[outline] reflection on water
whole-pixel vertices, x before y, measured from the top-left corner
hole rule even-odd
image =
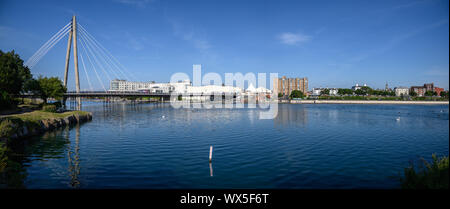
[[[80,172],[79,142],[80,138],[80,125],[78,124],[73,127],[76,131],[75,143],[72,148],[69,132],[71,128],[67,127],[44,133],[41,137],[34,137],[14,143],[9,145],[6,156],[8,160],[7,167],[0,174],[0,188],[25,188],[25,184],[30,174],[27,170],[31,163],[36,160],[41,161],[44,165],[52,168],[59,173],[58,169],[63,169],[62,165],[50,163],[52,159],[61,159],[63,155],[67,152],[67,156],[68,164],[67,168],[70,179],[69,185],[73,188],[77,188],[80,183],[77,177]]]
[[[276,118],[274,120],[275,125],[282,126],[292,125],[301,126],[305,126],[308,121],[307,109],[303,106],[298,106],[286,104],[279,104],[279,106],[283,106],[284,107],[278,109],[278,114]]]
[[[93,112],[93,120],[87,123],[57,130],[11,145],[7,153],[8,166],[0,175],[0,188],[309,188],[398,188],[399,182],[391,177],[401,173],[410,160],[429,156],[433,153],[448,155],[449,118],[447,106],[383,105],[338,105],[322,104],[301,105],[279,104],[277,117],[272,120],[259,120],[260,109],[232,109],[224,108],[202,109],[174,109],[168,104],[83,103],[82,109]],[[214,146],[214,169],[212,163],[206,165],[210,146]]]
[[[75,127],[76,132],[75,143],[73,150],[69,146],[68,157],[68,163],[69,165],[68,170],[70,174],[71,179],[70,184],[72,188],[78,188],[78,187],[80,183],[78,180],[78,176],[80,173],[80,162],[79,149],[80,131],[80,126],[78,123]]]

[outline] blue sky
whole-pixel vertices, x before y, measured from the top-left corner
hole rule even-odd
[[[387,81],[390,87],[418,85],[430,82],[445,89],[449,88],[449,2],[436,0],[340,1],[260,1],[254,0],[202,1],[198,0],[172,1],[148,0],[41,1],[0,0],[0,49],[4,51],[15,50],[25,60],[32,56],[52,35],[69,22],[73,14],[77,15],[77,21],[120,61],[137,81],[147,81],[168,82],[172,73],[183,72],[192,75],[192,64],[203,64],[203,73],[214,72],[221,74],[239,72],[267,73],[274,72],[291,77],[309,77],[309,89],[316,87],[337,87],[348,88],[357,83],[365,83],[375,88],[383,88]],[[63,38],[32,70],[32,74],[63,77],[65,53],[67,38]],[[92,69],[87,68],[95,89],[102,89],[95,79]],[[80,70],[82,89],[88,88],[85,74]],[[69,89],[74,89],[73,73],[69,77]],[[106,76],[100,75],[102,81],[109,87]],[[73,72],[73,64],[69,70]]]

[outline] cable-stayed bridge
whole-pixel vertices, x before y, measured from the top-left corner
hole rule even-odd
[[[68,91],[64,96],[71,97],[91,97],[99,95],[106,96],[170,96],[166,94],[156,94],[141,92],[142,93],[132,92],[112,92],[107,90],[109,82],[113,79],[137,80],[130,71],[125,68],[104,46],[79,23],[77,23],[77,19],[74,15],[71,20],[38,49],[24,64],[32,70],[43,57],[63,39],[67,36],[67,48],[64,73],[64,86],[67,87],[69,76],[70,54],[73,53],[73,57],[75,80],[75,90]],[[81,87],[80,75],[85,77],[86,83],[82,91]],[[103,90],[94,89],[93,84],[100,84]]]

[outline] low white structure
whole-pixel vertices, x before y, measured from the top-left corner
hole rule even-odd
[[[359,86],[359,84],[356,84],[356,85],[352,87],[352,90],[356,91],[357,90],[362,88],[364,86],[365,87],[368,85],[364,84],[363,86]]]
[[[190,94],[210,94],[208,95],[215,94],[224,94],[222,93],[229,94],[238,94],[242,93],[242,89],[237,87],[229,86],[209,85],[205,85],[207,86],[187,86],[187,88],[185,93]]]
[[[329,90],[328,96],[329,95],[338,95],[338,89],[336,88],[313,88],[312,92],[312,96],[318,96],[322,94],[320,93],[324,90]]]
[[[266,88],[262,87],[255,88],[251,83],[248,88],[244,91],[247,93],[254,94],[271,94],[272,91]]]
[[[329,95],[334,95],[334,96],[338,95],[338,89],[336,88],[330,88],[329,91]]]
[[[322,88],[313,88],[312,92],[312,96],[319,96],[321,94]]]
[[[395,95],[398,96],[408,96],[409,94],[409,88],[407,87],[398,87],[394,88]]]
[[[137,91],[153,93],[169,93],[174,92],[174,91],[183,93],[186,92],[187,86],[190,86],[191,84],[189,80],[182,81],[175,83],[166,83],[144,82],[133,82],[124,80],[120,80],[116,79],[111,81],[110,86],[110,91]]]

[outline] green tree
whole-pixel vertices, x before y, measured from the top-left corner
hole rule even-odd
[[[329,95],[330,90],[328,89],[324,89],[319,93],[322,95]]]
[[[430,91],[426,91],[425,94],[425,96],[435,96],[438,94],[436,92]]]
[[[448,98],[449,96],[449,92],[447,91],[442,91],[440,94],[441,98],[442,97]]]
[[[361,90],[365,92],[365,94],[372,95],[374,90],[371,88],[367,86],[363,86],[362,88],[361,86]]]
[[[361,89],[357,89],[355,92],[355,94],[360,95],[364,95],[367,93],[365,91]]]
[[[24,87],[23,91],[25,92],[29,92],[36,95],[40,94],[41,90],[41,88],[38,80],[34,79],[30,79],[26,81],[25,80]]]
[[[278,98],[282,98],[283,96],[283,94],[282,93],[278,93]]]
[[[413,97],[417,96],[417,93],[415,91],[411,91],[410,90],[409,95]]]
[[[43,99],[45,103],[47,103],[47,99],[51,97],[52,98],[58,99],[58,100],[62,98],[64,93],[68,90],[64,87],[63,83],[56,77],[51,77],[49,78],[40,76],[37,80],[39,84],[39,94],[42,99]]]
[[[353,90],[352,89],[348,89],[340,88],[342,89],[338,89],[338,94],[343,95],[352,95],[353,94]]]
[[[23,61],[14,51],[8,52],[4,52],[0,50],[0,109],[12,108],[15,104],[13,97],[23,91],[23,86],[25,81],[32,78],[30,71],[27,67],[23,65]]]
[[[305,96],[303,92],[298,90],[293,90],[290,95],[289,97],[292,98],[304,98]]]

